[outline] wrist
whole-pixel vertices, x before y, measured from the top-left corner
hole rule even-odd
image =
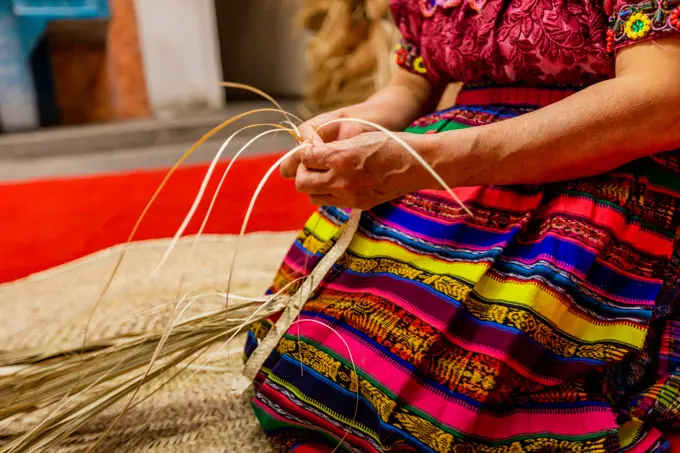
[[[422,115],[424,107],[416,95],[403,87],[397,86],[388,86],[371,97],[360,105],[360,108],[365,115],[369,117],[368,119],[394,131],[402,131],[406,128],[414,121]]]
[[[407,142],[417,153],[431,168],[437,174],[448,184],[447,178],[442,172],[446,158],[443,143],[438,134],[404,134]],[[444,189],[432,174],[418,159],[414,158],[411,185],[411,192],[415,192],[421,190],[439,190]]]
[[[445,132],[429,135],[423,135],[420,147],[422,151],[421,155],[432,168],[447,184],[450,188],[480,185],[480,174],[486,171],[487,165],[484,164],[482,157],[478,151],[481,138],[482,126],[467,129]],[[426,169],[427,174],[424,178],[423,189],[438,190],[445,189]]]

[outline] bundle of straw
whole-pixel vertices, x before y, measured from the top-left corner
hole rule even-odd
[[[249,396],[238,397],[231,394],[231,382],[242,370],[243,335],[235,337],[231,345],[224,345],[234,327],[262,306],[262,294],[295,235],[291,233],[260,233],[243,238],[243,253],[231,285],[236,292],[253,296],[254,300],[230,298],[229,319],[225,322],[225,294],[216,289],[225,287],[228,276],[223,270],[228,267],[237,238],[232,236],[210,236],[196,245],[192,236],[181,240],[166,266],[150,281],[147,275],[166,250],[169,240],[147,241],[124,247],[128,254],[111,289],[90,323],[90,334],[82,357],[83,329],[101,285],[123,246],[119,246],[16,283],[0,285],[0,297],[3,301],[3,316],[0,328],[0,357],[4,366],[0,370],[0,447],[10,451],[48,451],[54,453],[82,453],[102,438],[129,403],[128,411],[102,441],[97,451],[155,452],[222,451],[262,452],[271,450],[249,407]],[[167,337],[145,382],[130,405],[134,383],[140,383],[163,336]],[[78,420],[84,423],[70,437],[58,442],[57,423],[64,421],[58,428],[73,426]],[[180,362],[184,350],[188,353],[212,339],[214,347]],[[190,292],[176,308],[177,293]],[[262,316],[276,309],[276,302]],[[191,269],[187,272],[187,261],[191,259]],[[177,291],[181,277],[183,290]]]
[[[305,106],[309,115],[363,101],[377,90],[386,84],[396,67],[393,57],[393,50],[399,38],[399,33],[389,18],[389,7],[388,0],[305,0],[300,12],[299,19],[302,26],[312,34],[307,47],[308,79],[305,96]]]
[[[312,35],[307,46],[308,83],[305,92],[304,113],[309,116],[363,101],[388,83],[397,68],[393,51],[400,38],[400,33],[391,20],[389,9],[389,0],[305,0],[298,19],[302,27]],[[454,106],[461,84],[450,84],[438,105],[442,109]]]
[[[216,344],[224,343],[233,338],[252,322],[265,318],[280,310],[285,304],[276,301],[255,316],[249,316],[257,303],[232,304],[225,309],[197,316],[172,326],[167,331],[89,343],[83,348],[79,346],[49,352],[35,351],[7,352],[0,354],[0,368],[16,370],[0,378],[0,401],[6,402],[0,409],[0,421],[6,421],[17,415],[56,405],[36,427],[0,447],[0,452],[38,452],[58,443],[114,404],[128,397],[126,410],[152,396],[153,391],[136,401],[137,392],[144,384],[162,376],[167,383],[195,362],[200,354]],[[91,446],[93,450],[98,441]]]

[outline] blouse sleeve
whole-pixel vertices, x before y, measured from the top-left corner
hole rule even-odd
[[[395,56],[397,64],[402,68],[412,73],[427,77],[428,71],[420,49],[420,39],[422,24],[422,16],[419,7],[417,6],[420,2],[409,0],[390,0],[393,18],[401,34],[401,39],[395,50]]]
[[[607,39],[607,51],[614,53],[621,48],[645,40],[659,38],[674,34],[680,35],[680,0],[646,0],[642,1],[632,0],[605,0],[604,6],[606,13],[610,15]]]

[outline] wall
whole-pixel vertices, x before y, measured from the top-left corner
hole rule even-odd
[[[213,0],[135,0],[138,18],[140,39],[148,92],[152,113],[162,116],[188,110],[211,109],[218,109],[224,106],[224,98],[223,91],[218,85],[222,78]]]
[[[50,58],[61,124],[71,125],[145,118],[150,115],[145,76],[139,46],[139,33],[133,0],[109,0],[111,15],[110,21],[105,22],[93,21],[54,22],[49,28]]]
[[[12,11],[12,6],[9,0],[0,0],[0,125],[6,131],[12,131],[35,128],[39,121],[32,76],[25,58],[20,37],[18,22]]]
[[[304,54],[304,35],[296,30],[293,21],[299,7],[299,0],[215,0],[223,68],[225,79],[231,81],[251,84],[278,98],[284,97],[293,98],[301,97],[303,89],[303,78],[305,73]],[[237,97],[239,93],[229,91],[230,95]]]

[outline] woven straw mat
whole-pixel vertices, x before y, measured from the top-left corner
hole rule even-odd
[[[96,451],[101,452],[189,453],[234,452],[274,452],[261,430],[249,404],[249,395],[234,397],[230,392],[232,378],[242,367],[242,338],[209,364],[209,369],[200,371],[182,387],[183,374],[157,394],[129,411]],[[192,238],[183,238],[161,270],[152,275],[152,271],[161,258],[170,241],[166,240],[143,242],[130,245],[116,278],[93,318],[88,335],[89,340],[117,335],[154,331],[165,327],[176,300],[189,291],[202,294],[225,290],[236,239],[231,236],[207,236],[202,238],[191,256]],[[49,345],[74,345],[82,341],[86,320],[122,249],[119,245],[75,262],[8,284],[0,285],[0,349],[8,350]],[[230,293],[246,296],[261,296],[294,238],[294,233],[259,233],[246,236],[240,244]],[[107,411],[52,451],[56,453],[81,453],[104,432],[122,407],[116,406]],[[196,301],[185,316],[221,308],[224,297],[207,296]],[[35,417],[28,416],[0,426],[0,436],[21,432],[34,425]],[[137,435],[132,435],[151,418],[150,422]]]

